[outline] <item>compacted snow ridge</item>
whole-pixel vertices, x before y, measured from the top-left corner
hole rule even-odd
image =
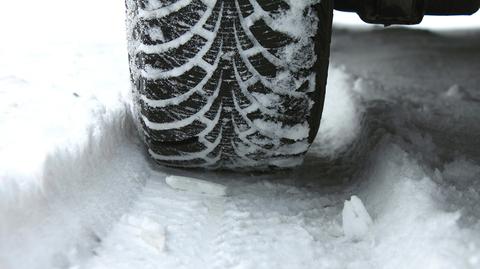
[[[76,6],[78,13],[70,13],[62,28],[79,31],[59,36],[48,20],[66,19],[63,13],[53,12],[62,1],[48,0],[39,5],[36,1],[25,1],[43,12],[29,13],[23,2],[5,2],[7,10],[23,10],[40,23],[23,25],[16,16],[0,16],[17,23],[17,31],[10,32],[22,44],[0,43],[0,193],[0,269],[157,268],[284,268],[475,269],[480,267],[480,131],[479,56],[480,35],[476,32],[452,37],[428,32],[400,30],[384,31],[335,31],[325,108],[320,131],[299,169],[266,173],[240,173],[172,169],[153,164],[137,134],[128,92],[130,88],[126,47],[122,25],[124,8],[121,2],[87,0]],[[149,1],[141,16],[165,14],[193,1]],[[257,97],[258,102],[268,111],[275,99]],[[27,42],[41,29],[47,32],[37,42]],[[303,151],[308,149],[299,144],[278,151]],[[105,22],[105,14],[111,14],[115,27]],[[202,1],[208,10],[215,6],[215,1]],[[242,137],[252,132],[235,126]],[[281,165],[290,165],[298,160],[283,160]],[[94,27],[84,18],[90,12]],[[164,33],[154,32],[154,36],[161,41]],[[300,1],[288,1],[291,6],[301,5]],[[267,122],[261,122],[269,129],[276,130]],[[89,33],[80,32],[87,26]],[[258,137],[254,144],[262,145]],[[246,146],[239,151],[249,152]]]
[[[42,143],[42,132],[34,128],[30,129],[30,135],[34,135],[31,141],[26,140],[27,146],[17,146],[13,151],[8,148],[2,151],[2,168],[0,172],[0,216],[0,268],[38,268],[63,267],[91,255],[92,248],[99,243],[100,238],[107,233],[110,226],[121,214],[121,210],[126,210],[136,196],[145,180],[145,170],[144,157],[138,150],[139,146],[135,145],[134,127],[125,105],[121,105],[111,111],[105,111],[103,105],[93,103],[95,108],[90,115],[86,114],[89,122],[82,122],[84,130],[61,130],[72,139],[60,139],[44,152],[42,148],[29,147],[29,142]],[[37,156],[35,169],[25,170],[19,167],[20,156],[16,155],[28,152]],[[82,102],[83,110],[88,113],[89,102]],[[76,110],[75,120],[81,120],[81,112]],[[24,159],[27,165],[33,165],[32,160]],[[63,123],[70,121],[68,116]],[[28,258],[21,259],[25,254]]]

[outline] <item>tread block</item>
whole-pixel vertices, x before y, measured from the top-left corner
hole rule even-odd
[[[283,33],[281,33],[270,28],[263,19],[259,19],[250,28],[250,30],[255,37],[261,45],[265,48],[278,48],[283,47],[295,41],[290,37]]]

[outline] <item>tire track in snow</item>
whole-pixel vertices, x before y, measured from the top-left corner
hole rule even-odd
[[[346,96],[330,96],[335,100],[352,98],[355,109],[348,111],[346,119],[341,106],[336,109],[338,114],[325,114],[340,122],[347,119],[345,126],[338,125],[330,132],[324,132],[312,149],[312,160],[299,170],[260,176],[252,176],[202,172],[199,176],[217,178],[232,191],[227,198],[212,198],[171,189],[163,181],[164,173],[171,170],[162,168],[162,173],[152,171],[146,187],[134,206],[102,241],[101,246],[95,250],[97,254],[86,263],[85,268],[311,268],[342,268],[350,266],[362,268],[393,268],[397,265],[419,268],[426,263],[414,259],[412,248],[425,255],[426,261],[448,263],[452,268],[461,263],[468,265],[468,259],[476,256],[462,241],[467,237],[455,224],[456,216],[437,207],[443,202],[434,195],[439,186],[430,179],[429,163],[419,157],[418,143],[423,143],[422,136],[415,138],[416,130],[403,127],[409,118],[404,106],[379,100],[365,99],[363,93],[355,94],[349,91],[358,82],[356,78],[334,68],[331,73],[331,86],[341,86]],[[352,242],[343,237],[340,219],[343,201],[354,193],[365,200],[367,208],[372,211],[375,223],[370,234],[364,241]],[[349,129],[348,116],[360,122],[359,130]],[[334,136],[347,131],[355,131],[353,136]],[[347,184],[338,186],[344,177],[348,177]],[[451,234],[438,241],[438,234]],[[336,187],[325,187],[333,182]],[[426,221],[418,221],[421,216]]]
[[[325,182],[317,180],[325,175],[313,174],[305,180],[301,180],[302,174],[297,171],[250,177],[243,175],[226,175],[224,182],[232,192],[227,198],[213,198],[172,190],[163,181],[164,174],[149,178],[146,187],[133,208],[122,219],[105,239],[96,256],[86,264],[85,268],[237,268],[310,268],[321,265],[326,268],[338,268],[343,264],[363,260],[368,264],[371,258],[368,253],[373,248],[368,244],[348,244],[342,237],[340,218],[343,202],[351,194],[349,189],[339,191],[335,188],[325,187]],[[335,167],[348,167],[352,163],[361,159],[364,155],[357,155],[355,150],[370,140],[368,124],[364,124],[358,134],[336,144],[334,148],[344,148],[343,154],[328,151],[328,145],[323,155],[338,158]],[[346,79],[342,72],[334,69],[331,76],[336,86],[338,82]],[[348,249],[353,254],[335,253],[339,246]],[[202,173],[202,177],[222,177],[221,173]],[[331,136],[320,139],[317,144],[325,144]],[[318,158],[315,165],[331,163]],[[362,165],[358,164],[355,169],[345,173],[356,173]],[[327,175],[338,178],[338,173],[330,171]],[[349,81],[346,85],[342,85],[344,92],[353,81]],[[149,234],[153,239],[145,240],[144,233]],[[348,94],[339,98],[353,98]],[[161,245],[152,246],[151,241]],[[348,113],[357,113],[354,109]],[[313,170],[308,171],[318,171],[318,167]],[[353,149],[349,147],[353,143]]]
[[[208,268],[215,251],[215,239],[223,210],[224,197],[211,197],[172,189],[163,182],[163,175],[158,174],[154,177],[150,178],[142,193],[132,209],[122,217],[121,221],[115,226],[103,245],[96,251],[98,255],[86,264],[84,268]]]
[[[341,141],[333,141],[335,134],[351,130],[335,125],[337,129],[318,139],[312,150],[312,162],[305,165],[306,169],[260,176],[252,176],[202,172],[202,177],[223,178],[221,183],[227,185],[232,192],[227,198],[213,198],[172,190],[161,181],[165,172],[145,171],[147,185],[127,214],[103,237],[91,258],[77,263],[73,260],[58,265],[81,265],[86,268],[256,268],[341,268],[352,266],[363,268],[382,268],[410,262],[412,268],[420,268],[421,262],[402,258],[411,255],[411,240],[422,242],[422,253],[432,261],[447,262],[455,268],[456,260],[468,265],[467,259],[475,257],[463,242],[465,234],[459,231],[454,221],[455,216],[437,208],[438,202],[432,194],[437,186],[430,181],[422,181],[421,175],[429,176],[428,165],[418,158],[418,145],[424,142],[405,132],[400,123],[410,115],[397,104],[390,104],[377,100],[357,100],[352,105],[365,109],[354,119],[363,122],[353,136],[341,137]],[[367,209],[372,210],[376,222],[372,230],[374,237],[361,242],[352,242],[344,240],[341,228],[340,217],[343,203],[353,193],[366,200]],[[357,80],[333,68],[330,85],[337,87],[339,82],[347,82],[343,89],[346,93]],[[133,150],[135,156],[140,155],[140,150],[128,143],[120,148],[131,154],[122,160],[129,162]],[[352,183],[338,187],[325,187],[333,182],[337,185],[346,175]],[[345,108],[340,105],[337,109],[338,115],[325,115],[338,120]],[[440,234],[451,234],[440,241],[434,241]],[[347,118],[357,114],[357,109],[347,112]],[[112,208],[115,214],[121,214],[124,209]],[[358,98],[348,94],[339,99]],[[125,176],[125,170],[118,169],[119,175]],[[400,252],[389,247],[396,244]],[[358,179],[364,179],[366,183],[358,183]],[[83,206],[88,199],[79,201]],[[108,171],[113,166],[105,165]],[[422,216],[426,221],[417,221]],[[91,147],[101,151],[102,147]],[[85,235],[85,241],[92,240]],[[442,256],[446,252],[451,254]]]
[[[326,197],[314,192],[288,185],[272,183],[268,181],[228,183],[235,190],[227,197],[211,197],[174,190],[158,179],[150,179],[135,205],[121,220],[103,241],[102,246],[95,250],[97,254],[82,268],[236,268],[309,268],[329,261],[324,259],[329,245],[338,240],[341,232],[338,224],[331,220],[336,218],[341,210],[341,203],[331,206],[337,200],[343,201],[343,194]],[[330,221],[329,225],[319,230],[317,225],[323,226]]]

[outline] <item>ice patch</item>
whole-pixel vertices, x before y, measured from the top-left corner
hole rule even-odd
[[[227,192],[227,187],[223,185],[204,180],[189,177],[177,176],[169,176],[164,180],[168,185],[174,189],[200,194],[204,194],[212,196],[225,196]]]
[[[343,226],[343,230],[346,237],[356,241],[361,240],[367,236],[370,227],[373,223],[372,219],[366,209],[362,201],[356,196],[352,196],[350,201],[345,201],[343,210],[342,214]]]

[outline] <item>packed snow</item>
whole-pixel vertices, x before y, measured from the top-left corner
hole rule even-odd
[[[0,159],[0,269],[63,268],[252,268],[480,268],[480,144],[478,140],[480,115],[478,66],[480,59],[477,51],[480,33],[455,38],[414,31],[399,32],[407,42],[385,47],[389,33],[340,31],[335,34],[332,59],[325,111],[318,137],[301,168],[269,174],[249,174],[170,169],[153,165],[142,147],[131,116],[127,52],[123,23],[123,3],[109,0],[101,3],[91,0],[75,3],[71,13],[54,12],[64,2],[49,0],[40,4],[35,1],[6,2],[2,11],[13,11],[0,17],[1,29],[15,37],[18,42],[0,42]],[[24,25],[17,10],[28,11],[30,3],[37,11],[26,14],[42,23]],[[401,48],[394,60],[386,49],[396,46]],[[416,53],[434,47],[423,61]],[[406,44],[409,39],[417,39],[420,48]],[[5,27],[16,21],[18,31]],[[65,35],[58,35],[59,28],[65,30]]]

